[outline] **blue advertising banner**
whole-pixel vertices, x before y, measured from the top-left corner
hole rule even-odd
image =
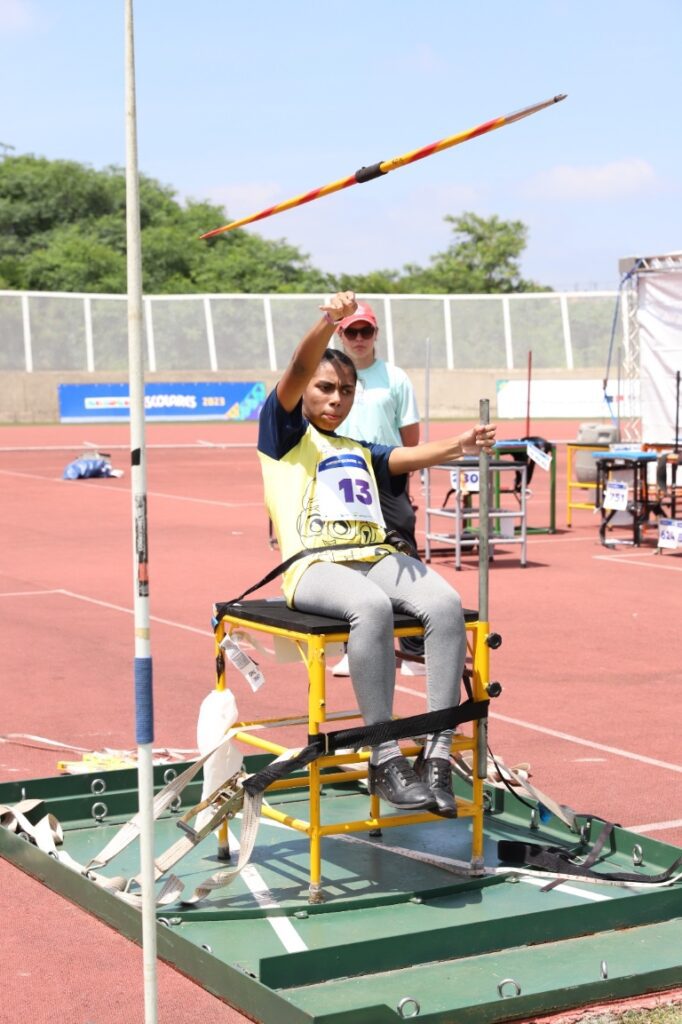
[[[158,421],[195,420],[257,420],[266,395],[265,383],[261,382],[178,383],[146,383],[145,388],[145,419]],[[62,384],[58,386],[60,422],[77,423],[95,421],[112,422],[129,420],[129,388],[127,383],[91,384]]]

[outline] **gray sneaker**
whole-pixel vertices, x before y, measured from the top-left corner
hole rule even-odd
[[[457,818],[457,807],[452,788],[452,772],[450,760],[443,758],[431,758],[425,759],[420,751],[414,763],[414,770],[417,778],[427,785],[437,804],[436,813],[444,817]]]
[[[376,794],[395,807],[402,810],[419,810],[437,812],[437,802],[427,785],[419,780],[410,762],[401,754],[377,766],[368,765],[368,786],[370,794]]]

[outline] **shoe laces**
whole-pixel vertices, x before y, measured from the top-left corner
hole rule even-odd
[[[440,759],[435,759],[430,762],[429,767],[430,783],[432,787],[448,789],[451,783],[451,769],[448,762],[441,762]]]
[[[391,766],[393,770],[399,777],[401,781],[405,786],[419,780],[415,771],[411,764],[404,759],[396,759],[395,763]]]

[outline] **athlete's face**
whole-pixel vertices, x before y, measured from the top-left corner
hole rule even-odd
[[[303,394],[303,413],[312,424],[319,429],[330,431],[336,430],[349,414],[354,398],[356,384],[351,367],[325,361],[320,363]]]

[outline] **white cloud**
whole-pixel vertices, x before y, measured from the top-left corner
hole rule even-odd
[[[30,0],[0,0],[0,32],[6,33],[23,31],[33,29],[38,23],[38,18]]]
[[[552,199],[586,200],[597,199],[617,199],[650,191],[657,183],[656,171],[648,161],[633,157],[601,165],[587,166],[559,165],[534,177],[528,184],[526,190],[530,196]]]

